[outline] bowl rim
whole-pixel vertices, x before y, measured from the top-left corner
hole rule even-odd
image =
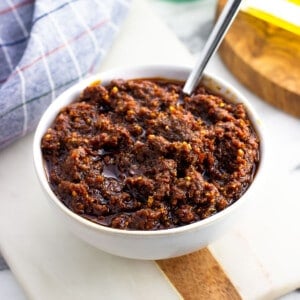
[[[252,106],[243,94],[242,94],[229,83],[213,74],[205,72],[203,78],[206,83],[210,81],[225,89],[232,96],[245,105],[248,116],[260,140],[260,156],[254,179],[248,188],[240,198],[223,210],[211,216],[193,223],[172,228],[155,230],[142,230],[120,229],[105,226],[89,220],[75,213],[62,203],[55,194],[50,187],[45,170],[40,145],[41,139],[46,130],[52,122],[61,108],[75,100],[74,94],[78,94],[87,86],[100,80],[101,83],[108,80],[101,80],[101,78],[110,78],[108,81],[116,77],[116,74],[129,73],[129,78],[142,78],[131,74],[142,72],[153,72],[162,73],[171,72],[189,74],[192,68],[188,65],[153,64],[149,65],[144,65],[114,68],[106,71],[100,72],[76,83],[62,93],[51,103],[42,116],[35,131],[33,143],[33,158],[35,170],[38,178],[43,188],[56,206],[59,209],[70,218],[90,229],[103,232],[103,233],[117,235],[152,237],[153,236],[159,237],[176,234],[182,234],[187,231],[193,231],[209,225],[222,219],[243,204],[248,196],[254,192],[256,187],[261,179],[262,168],[264,168],[265,160],[265,144],[263,124]],[[157,76],[150,76],[147,78],[157,78]],[[168,77],[168,79],[176,79],[176,77],[172,78]],[[236,101],[233,98],[228,101]],[[60,104],[61,100],[64,104]],[[68,100],[62,101],[64,99]]]

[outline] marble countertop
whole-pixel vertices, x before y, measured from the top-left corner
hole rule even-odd
[[[196,55],[202,48],[212,28],[215,15],[217,0],[201,0],[183,1],[179,2],[170,0],[148,0],[148,1],[156,12],[189,50],[192,54]]]
[[[293,218],[297,218],[300,207],[295,201],[300,200],[297,184],[300,179],[300,121],[277,110],[260,100],[240,85],[221,64],[220,60],[216,58],[208,65],[209,72],[218,72],[230,82],[239,87],[251,101],[264,120],[267,130],[270,155],[270,171],[266,183],[266,191],[263,191],[263,196],[270,207],[279,205],[279,200],[286,201],[290,207],[289,211],[275,209],[271,221],[277,220],[276,225],[280,229],[272,231],[272,223],[268,223],[269,219],[258,213],[255,217],[249,215],[237,230],[211,246],[211,250],[216,256],[234,282],[236,286],[247,293],[245,276],[251,278],[251,274],[262,274],[262,280],[270,280],[265,283],[271,285],[278,280],[290,278],[294,280],[297,275],[293,268],[289,274],[289,263],[288,256],[293,257],[299,246],[299,223],[293,222]],[[194,56],[201,49],[212,27],[216,0],[204,0],[181,2],[157,0],[148,0],[156,13],[171,29]],[[3,258],[0,257],[0,299],[25,300],[23,291],[15,280],[13,274],[8,268]],[[285,253],[285,257],[278,257],[278,261],[287,259],[286,268],[281,263],[274,267],[275,271],[281,270],[282,275],[280,278],[267,273],[272,271],[272,260],[265,260],[261,273],[252,270],[250,264],[257,265],[253,257],[257,254],[264,258],[272,256],[272,247],[280,248],[278,253]],[[240,263],[241,267],[249,267],[249,271],[234,269],[228,265],[232,262],[228,257],[228,252],[236,249],[231,245],[238,245],[245,254],[244,259],[249,260],[248,264],[242,262],[243,257],[239,258],[236,252],[236,261]],[[248,224],[253,221],[262,225],[262,232],[252,231]],[[280,299],[300,300],[300,292],[294,292]],[[269,238],[270,244],[265,249],[260,249],[260,239]],[[292,239],[290,235],[294,236],[294,244],[287,245]],[[299,266],[300,258],[294,264]],[[274,243],[282,240],[282,245]],[[276,168],[272,167],[271,163],[276,164]],[[288,193],[284,193],[286,189],[290,189]],[[248,249],[242,249],[246,245]],[[275,172],[280,171],[280,175]],[[282,235],[280,239],[277,235]],[[237,278],[239,273],[241,278]],[[282,226],[277,225],[281,222]],[[287,251],[290,246],[291,250]]]

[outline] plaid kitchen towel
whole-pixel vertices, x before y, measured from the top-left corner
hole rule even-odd
[[[127,12],[130,0],[0,0],[0,148],[4,147],[13,141],[34,129],[47,106],[64,90],[88,74],[93,72],[94,68],[101,62]]]

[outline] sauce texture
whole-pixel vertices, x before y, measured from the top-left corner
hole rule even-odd
[[[113,80],[106,86],[94,84],[84,89],[79,99],[62,109],[51,126],[42,138],[41,146],[51,187],[59,199],[70,209],[77,214],[96,223],[113,228],[136,230],[155,230],[172,228],[192,223],[206,218],[224,209],[239,199],[247,189],[253,180],[259,159],[259,139],[248,117],[244,106],[240,103],[231,103],[199,86],[192,96],[185,96],[183,102],[177,103],[183,84],[179,82],[156,79],[136,79],[134,80]]]

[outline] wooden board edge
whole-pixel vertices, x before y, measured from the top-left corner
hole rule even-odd
[[[241,297],[222,268],[207,248],[206,248],[190,254],[178,257],[162,260],[157,260],[156,262],[159,267],[185,300],[204,299],[221,300],[240,300]]]

